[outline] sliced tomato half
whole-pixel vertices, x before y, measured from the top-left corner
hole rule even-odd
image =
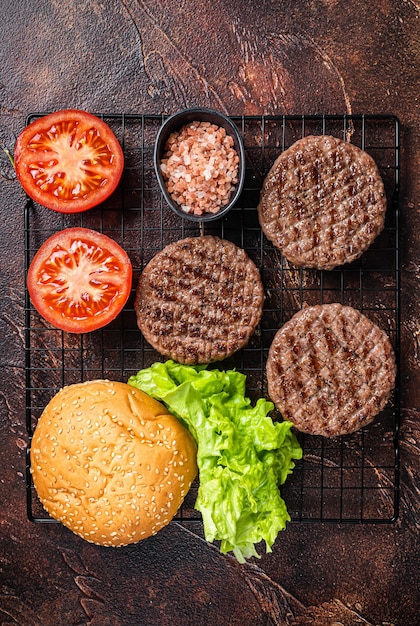
[[[78,213],[96,206],[108,198],[115,190],[121,178],[124,164],[123,152],[119,143],[113,132],[104,121],[85,111],[70,109],[55,112],[41,117],[32,122],[20,133],[15,144],[14,155],[16,175],[26,193],[34,200],[46,207],[62,213]]]
[[[103,327],[114,319],[120,312],[128,299],[132,285],[132,264],[127,254],[118,243],[104,234],[85,228],[69,228],[55,234],[45,241],[35,255],[28,270],[27,285],[32,302],[39,313],[55,327],[71,333],[85,333]]]

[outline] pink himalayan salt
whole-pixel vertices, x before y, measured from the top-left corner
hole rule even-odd
[[[234,139],[226,133],[225,129],[209,122],[196,122],[196,121],[182,127],[179,132],[175,132],[170,135],[165,146],[165,152],[161,161],[161,171],[172,199],[187,213],[191,213],[198,216],[208,213],[216,213],[228,203],[235,186],[238,181],[239,157],[234,147]]]

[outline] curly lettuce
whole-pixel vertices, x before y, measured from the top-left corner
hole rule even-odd
[[[151,367],[142,370],[128,380],[129,384],[138,388],[164,403],[170,412],[177,416],[188,429],[197,443],[197,460],[199,471],[199,487],[195,507],[202,515],[205,537],[209,542],[220,541],[221,553],[233,552],[240,563],[253,556],[259,557],[255,546],[265,541],[266,552],[271,552],[276,537],[290,519],[285,502],[282,498],[279,489],[294,468],[294,460],[302,458],[302,450],[291,428],[291,421],[274,422],[268,414],[275,406],[261,397],[254,406],[246,395],[246,376],[235,370],[208,369],[204,366],[185,366],[170,360],[164,363],[154,363]]]

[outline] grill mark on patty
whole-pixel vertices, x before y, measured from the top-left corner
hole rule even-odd
[[[327,177],[321,184],[317,183],[314,189],[300,189],[302,185],[300,181],[296,183],[296,190],[293,188],[293,194],[289,195],[289,199],[294,203],[296,210],[294,214],[296,219],[292,222],[297,226],[309,219],[310,221],[320,206],[327,204],[327,201],[333,199],[335,203],[344,202],[351,205],[353,209],[355,204],[359,204],[359,208],[362,208],[360,201],[367,193],[367,205],[373,205],[378,200],[376,190],[371,188],[371,182],[366,178],[361,177],[362,171],[357,171],[358,177],[354,176],[350,181],[341,181],[339,177]],[[348,216],[344,216],[337,222],[337,209],[333,206],[325,213],[329,218],[330,223],[338,223],[345,220]],[[268,192],[276,193],[278,189],[274,183],[267,187]],[[272,219],[268,224],[275,224],[276,220]],[[365,214],[363,214],[364,219],[367,219]],[[284,212],[281,216],[286,216]]]
[[[135,306],[139,328],[152,346],[164,355],[184,363],[206,363],[226,358],[246,344],[261,318],[264,294],[259,273],[255,265],[242,249],[231,242],[211,236],[186,238],[168,246],[151,260],[140,277],[136,295]]]
[[[299,429],[309,433],[330,436],[349,433],[369,423],[386,404],[395,382],[395,361],[390,341],[384,332],[370,320],[354,309],[336,303],[328,305],[318,305],[304,309],[298,313],[278,331],[270,348],[267,364],[267,377],[270,397],[286,419],[291,420]]]

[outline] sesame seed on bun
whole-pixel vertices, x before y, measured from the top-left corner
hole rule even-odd
[[[143,392],[124,383],[101,380],[94,380],[67,386],[58,392],[46,406],[37,424],[32,440],[30,452],[32,478],[39,498],[47,512],[85,540],[105,546],[120,546],[130,544],[155,534],[170,522],[180,506],[197,473],[195,442],[185,427],[160,403]]]

